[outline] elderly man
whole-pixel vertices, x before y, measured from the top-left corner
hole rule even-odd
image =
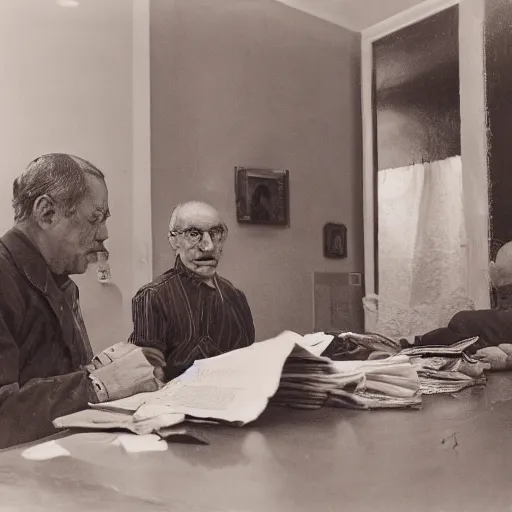
[[[130,342],[143,347],[153,347],[165,353],[167,379],[171,379],[192,364],[194,360],[213,356],[250,345],[254,342],[255,334],[252,315],[244,293],[237,289],[227,280],[216,273],[227,234],[227,227],[222,221],[217,210],[210,205],[199,202],[188,202],[174,208],[169,225],[169,242],[176,255],[174,267],[140,290],[134,298],[132,306],[134,329]]]
[[[147,353],[127,343],[115,345],[93,358],[84,323],[80,312],[77,287],[68,275],[85,273],[89,263],[96,261],[98,253],[105,251],[104,242],[108,237],[106,222],[109,215],[107,189],[103,173],[84,159],[64,154],[48,154],[34,160],[13,184],[13,202],[16,226],[0,238],[0,448],[31,441],[54,433],[53,419],[86,408],[89,402],[98,402],[120,398],[139,392],[157,390],[160,384],[154,375],[155,371],[150,359],[158,366],[158,352]]]

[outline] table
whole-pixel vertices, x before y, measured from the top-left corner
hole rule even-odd
[[[104,511],[251,512],[428,511],[502,511],[512,509],[512,374],[491,374],[487,388],[467,390],[455,396],[426,396],[421,411],[354,411],[327,408],[315,412],[269,408],[258,421],[244,428],[201,427],[211,445],[170,444],[167,452],[128,454],[106,442],[116,434],[86,434],[59,440],[74,456],[38,462],[22,459],[20,447],[0,453],[0,511]]]

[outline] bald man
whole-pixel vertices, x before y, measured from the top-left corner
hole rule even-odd
[[[453,316],[449,323],[447,328],[440,328],[423,335],[415,344],[420,345],[447,345],[463,339],[478,336],[479,340],[471,349],[475,350],[512,342],[512,242],[508,242],[498,252],[495,262],[490,262],[489,271],[490,278],[497,295],[497,309],[460,311]]]
[[[157,348],[164,353],[166,361],[166,381],[174,378],[191,365],[195,360],[214,356],[255,343],[255,333],[252,315],[244,293],[236,288],[228,281],[216,273],[228,231],[217,210],[208,204],[197,202],[187,202],[176,207],[170,217],[168,240],[176,256],[174,267],[138,291],[133,300],[132,307],[134,329],[129,341],[139,346]]]

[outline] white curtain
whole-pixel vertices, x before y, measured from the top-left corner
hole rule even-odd
[[[379,279],[377,331],[390,336],[406,336],[419,335],[436,328],[446,326],[453,315],[463,309],[473,309],[473,305],[468,298],[467,261],[467,248],[464,216],[461,157],[457,156],[445,160],[380,171],[378,173],[378,269]]]

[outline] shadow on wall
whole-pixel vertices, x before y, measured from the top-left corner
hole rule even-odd
[[[124,301],[120,288],[115,283],[100,283],[84,276],[75,276],[74,279],[80,287],[80,298],[82,310],[93,352],[96,353],[116,343],[127,340],[131,332],[132,327],[131,318],[131,297]]]

